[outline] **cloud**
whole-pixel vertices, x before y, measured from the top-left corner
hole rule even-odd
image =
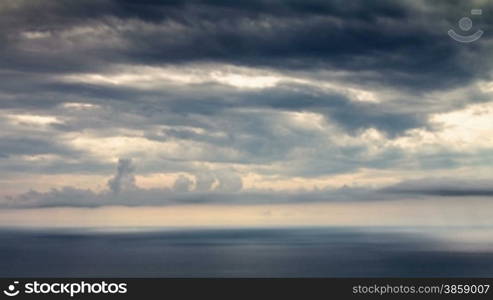
[[[395,185],[386,188],[382,190],[387,193],[415,195],[450,197],[489,197],[493,196],[492,180],[483,180],[479,179],[473,180],[463,180],[452,178],[426,178],[424,179],[405,181]]]
[[[196,184],[195,190],[199,192],[206,192],[211,190],[213,185],[215,182],[215,177],[209,172],[201,172],[195,175],[195,186]]]
[[[370,190],[358,188],[351,189],[346,187],[336,190],[327,189],[307,191],[278,192],[266,190],[247,190],[240,192],[243,187],[242,178],[233,170],[226,169],[195,174],[195,188],[193,188],[194,183],[188,176],[180,175],[175,181],[172,188],[141,188],[137,186],[134,173],[135,169],[131,158],[119,158],[116,173],[107,182],[108,189],[100,192],[69,186],[61,188],[54,188],[46,192],[31,191],[15,196],[6,196],[0,203],[0,208],[70,207],[97,207],[111,205],[134,206],[155,206],[201,204],[210,204],[253,205],[257,204],[318,202],[331,201],[367,201],[381,196],[372,197]]]
[[[237,192],[241,190],[243,186],[242,179],[242,178],[233,172],[231,171],[222,171],[217,174],[217,178],[219,183],[217,189],[217,190],[225,192]]]
[[[70,186],[59,188],[54,188],[47,192],[30,191],[16,196],[6,196],[0,203],[0,208],[74,207],[96,207],[112,205],[131,206],[159,206],[201,204],[256,205],[271,204],[289,204],[335,202],[343,203],[377,201],[414,201],[422,199],[431,199],[437,196],[446,198],[457,197],[465,199],[472,197],[489,197],[493,195],[490,180],[469,180],[457,178],[426,178],[418,180],[408,180],[382,188],[361,187],[319,188],[308,190],[301,189],[288,191],[277,191],[266,189],[243,189],[243,179],[233,170],[226,169],[194,174],[195,182],[185,175],[179,175],[171,188],[142,188],[137,186],[134,173],[135,169],[131,159],[119,158],[116,174],[108,180],[108,189],[99,192]]]
[[[132,189],[136,187],[134,174],[135,168],[132,164],[132,160],[130,159],[120,158],[118,161],[117,171],[115,175],[108,181],[108,187],[113,193],[118,194],[123,190]]]
[[[119,206],[169,206],[199,204],[248,205],[313,203],[322,202],[346,202],[373,201],[385,199],[384,195],[372,195],[371,191],[358,188],[354,189],[346,188],[334,190],[303,191],[285,192],[276,192],[264,190],[238,192],[239,185],[225,187],[207,192],[179,190],[175,188],[171,189],[135,189],[117,193],[110,191],[104,191],[97,193],[90,190],[68,187],[42,192],[32,191],[16,196],[7,196],[0,203],[0,208],[30,208],[53,207],[86,207]]]
[[[332,177],[348,176],[340,185],[364,182],[370,187],[374,177],[360,178],[360,174],[385,173],[386,182],[422,176],[441,176],[445,170],[457,170],[459,178],[491,166],[491,144],[487,137],[488,110],[492,100],[492,38],[486,33],[477,43],[465,45],[454,42],[445,33],[474,5],[488,12],[493,6],[482,1],[459,2],[439,1],[355,1],[349,6],[336,1],[194,1],[147,1],[137,4],[131,1],[113,0],[76,2],[63,0],[55,3],[48,1],[8,1],[0,4],[0,50],[4,59],[0,61],[0,129],[0,167],[3,171],[0,188],[21,177],[30,179],[22,187],[39,182],[39,177],[55,174],[111,176],[113,161],[122,157],[140,157],[138,174],[131,160],[120,159],[116,173],[108,182],[107,194],[81,192],[75,195],[97,205],[113,201],[110,194],[124,198],[132,191],[146,203],[160,203],[172,196],[192,202],[210,202],[208,193],[241,194],[257,190],[244,178],[248,175],[267,185],[276,180],[295,182],[302,181],[311,189],[313,180],[326,180],[321,186],[334,186]],[[170,189],[144,191],[136,186],[135,175],[182,174]],[[58,197],[74,192],[57,188],[58,193],[31,194],[36,199],[47,198],[49,203],[66,203]],[[493,30],[491,19],[474,17],[474,25],[487,33]],[[459,193],[449,187],[427,191],[431,195]],[[52,182],[45,190],[58,185]],[[121,203],[134,203],[129,198]]]
[[[176,192],[187,192],[191,190],[193,185],[193,182],[188,178],[186,176],[180,175],[176,180],[174,183],[172,190]]]
[[[74,156],[78,154],[78,151],[71,149],[52,140],[46,138],[16,137],[11,136],[5,137],[6,136],[0,138],[0,158],[7,158],[12,156],[25,155],[34,155],[51,154],[65,156]]]
[[[349,7],[344,8],[338,1],[292,1],[274,2],[265,0],[246,5],[223,1],[177,1],[162,3],[153,2],[136,5],[125,1],[114,1],[70,3],[64,1],[54,4],[21,2],[18,6],[2,10],[3,38],[9,41],[4,48],[12,59],[3,62],[4,69],[32,69],[57,73],[102,69],[111,64],[127,63],[148,65],[177,64],[189,62],[212,61],[243,65],[272,67],[278,69],[328,69],[355,72],[348,78],[360,82],[375,82],[421,90],[442,88],[454,84],[469,82],[474,78],[486,76],[492,64],[480,65],[481,55],[489,52],[486,35],[476,48],[467,49],[478,55],[470,55],[455,43],[451,43],[445,31],[457,25],[457,16],[476,4],[487,11],[492,5],[479,0],[467,5],[446,2],[416,1],[383,1],[370,5],[364,1],[356,1]],[[43,22],[29,18],[32,13],[42,11]],[[483,30],[490,30],[492,23],[485,18],[481,24]],[[376,72],[378,76],[366,76],[362,71]],[[63,63],[53,65],[55,58]],[[57,45],[57,52],[53,53],[53,45]],[[192,46],[200,44],[200,50]]]

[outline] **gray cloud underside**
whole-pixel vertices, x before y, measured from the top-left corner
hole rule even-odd
[[[296,69],[313,69],[317,68],[360,71],[369,70],[379,72],[377,78],[366,79],[417,89],[434,89],[471,80],[489,74],[491,63],[481,65],[478,58],[469,61],[467,56],[443,34],[447,28],[456,25],[458,18],[472,5],[471,1],[377,1],[371,4],[364,1],[355,1],[350,5],[341,1],[249,1],[241,4],[236,1],[150,1],[135,3],[131,1],[67,1],[54,2],[7,1],[2,5],[1,30],[2,49],[11,59],[2,61],[1,67],[8,69],[48,72],[62,72],[100,69],[109,63],[126,63],[155,64],[197,61],[223,61],[237,64]],[[19,38],[21,32],[36,30],[50,35],[47,40],[29,43]],[[93,34],[67,34],[71,29],[83,27],[97,29]],[[486,33],[491,27],[491,20],[485,17],[481,24]],[[488,41],[484,40],[473,51],[480,55]],[[485,12],[491,10],[491,3],[477,2]],[[60,47],[55,52],[51,46],[55,43]],[[366,80],[358,76],[353,80]]]
[[[381,190],[384,192],[391,193],[391,194],[436,196],[453,197],[476,196],[493,197],[492,181],[476,180],[463,181],[455,179],[436,178],[434,179],[423,179],[403,182]]]

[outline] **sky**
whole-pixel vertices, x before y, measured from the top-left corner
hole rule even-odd
[[[425,1],[421,0],[383,1],[262,0],[240,1],[217,0],[169,1],[86,0],[80,1],[2,0],[0,8],[0,226],[190,226],[417,225],[462,226],[493,225],[493,59],[493,4],[489,1]],[[473,43],[457,42],[446,33],[451,29],[465,36],[481,29],[485,33]],[[473,22],[471,30],[462,30],[457,21],[468,16]],[[482,9],[482,15],[471,15],[471,9]]]

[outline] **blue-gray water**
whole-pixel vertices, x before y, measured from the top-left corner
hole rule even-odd
[[[308,229],[238,229],[123,231],[73,230],[0,230],[0,277],[24,277],[28,276],[59,277],[257,277],[320,277],[427,276],[493,277],[493,252],[483,248],[461,250],[461,245],[454,245],[426,234],[383,230],[363,230],[355,228],[312,228]]]

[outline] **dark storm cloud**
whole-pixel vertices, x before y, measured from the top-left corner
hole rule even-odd
[[[85,84],[80,86],[59,84],[54,90],[60,94],[52,93],[47,97],[52,101],[39,101],[40,108],[45,105],[65,102],[67,98],[74,99],[92,99],[89,103],[100,103],[123,113],[129,113],[149,117],[146,125],[162,123],[163,117],[200,115],[207,116],[220,116],[225,113],[243,108],[255,109],[255,108],[297,112],[313,112],[322,114],[328,119],[338,124],[344,129],[352,133],[369,128],[374,128],[386,133],[393,137],[409,129],[427,127],[427,113],[433,113],[433,108],[426,113],[404,112],[398,105],[356,102],[344,95],[333,92],[315,91],[305,86],[299,85],[285,85],[254,92],[240,91],[231,88],[211,91],[209,87],[191,86],[188,91],[146,91],[123,87],[110,87]],[[184,138],[199,138],[196,134],[182,130],[169,129],[166,135]],[[32,98],[19,97],[15,102],[30,107],[39,102],[34,102]],[[60,129],[82,129],[65,125],[56,127]],[[192,122],[186,125],[193,125],[194,120],[182,119],[181,122]],[[15,105],[13,101],[7,101],[3,105]],[[134,99],[140,99],[137,104]],[[91,123],[84,124],[90,127]],[[42,89],[47,90],[49,86]]]
[[[441,88],[451,84],[466,83],[474,78],[486,76],[491,66],[481,56],[487,50],[482,42],[467,49],[478,55],[463,55],[465,46],[452,42],[446,34],[448,27],[456,24],[458,12],[467,13],[466,5],[459,3],[420,1],[376,1],[372,4],[365,1],[354,1],[350,4],[340,1],[256,1],[245,3],[234,1],[148,1],[142,2],[116,1],[60,1],[51,3],[22,1],[17,4],[7,1],[2,12],[3,38],[7,40],[3,52],[11,59],[0,62],[4,68],[49,72],[61,72],[102,68],[109,63],[163,64],[185,62],[216,61],[253,66],[268,66],[281,69],[319,69],[375,72],[379,75],[368,78],[354,74],[352,80],[369,81],[421,90]],[[36,32],[48,35],[43,38],[23,39],[24,32]],[[491,29],[491,24],[486,17],[481,24],[483,30]],[[483,10],[489,11],[491,4],[482,4]]]
[[[4,68],[7,81],[2,86],[5,95],[0,104],[3,108],[52,107],[58,103],[78,99],[100,102],[111,99],[130,102],[163,99],[167,102],[151,108],[176,113],[213,113],[229,107],[242,107],[244,101],[230,101],[227,95],[211,95],[208,99],[195,95],[180,95],[193,100],[193,105],[182,99],[171,100],[169,94],[118,87],[105,87],[83,84],[60,83],[34,74],[64,74],[74,72],[101,71],[116,63],[157,65],[164,64],[204,62],[223,62],[253,67],[266,66],[279,70],[318,71],[349,71],[346,81],[413,90],[413,95],[420,99],[416,105],[427,105],[426,97],[419,95],[425,90],[464,85],[476,78],[487,77],[492,65],[485,57],[487,35],[478,43],[467,48],[468,54],[464,55],[465,47],[450,40],[442,28],[465,6],[446,2],[378,1],[373,3],[354,1],[349,5],[341,1],[249,1],[245,4],[234,1],[148,1],[136,3],[131,1],[100,1],[62,1],[54,2],[6,1],[1,10],[2,29],[0,33],[8,42],[4,44],[0,64]],[[337,95],[314,96],[307,93],[289,94],[276,90],[244,95],[249,104],[293,111],[312,110],[325,114],[350,131],[371,127],[385,131],[392,136],[411,128],[424,127],[426,115],[399,112],[394,109],[373,104],[354,104]],[[491,24],[482,19],[481,28],[487,31]],[[489,6],[481,8],[488,12]]]
[[[276,88],[269,91],[251,95],[247,95],[246,100],[250,105],[266,106],[275,109],[290,111],[308,111],[321,113],[326,116],[329,120],[336,122],[349,132],[357,131],[362,129],[375,128],[393,136],[408,129],[423,127],[427,124],[425,116],[411,113],[405,113],[397,111],[396,108],[388,104],[384,105],[372,103],[367,103],[351,101],[346,96],[334,93],[320,93],[315,94],[309,90],[293,91],[289,89]]]

